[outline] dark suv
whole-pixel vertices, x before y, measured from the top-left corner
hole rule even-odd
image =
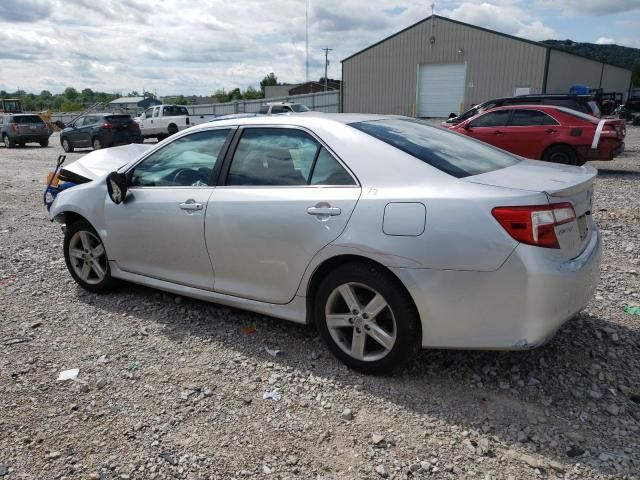
[[[475,106],[458,116],[453,116],[446,121],[447,124],[457,124],[485,111],[497,107],[513,105],[549,105],[565,107],[585,113],[599,118],[601,114],[598,105],[592,96],[587,95],[547,94],[532,94],[512,97],[508,97],[491,100]]]
[[[13,148],[17,145],[23,146],[27,143],[33,142],[38,143],[43,147],[48,146],[49,138],[51,132],[45,122],[37,114],[0,114],[0,136],[6,148]]]
[[[134,143],[140,143],[144,141],[138,125],[131,116],[126,114],[92,113],[80,117],[62,131],[60,135],[60,141],[65,152],[73,152],[75,148],[86,148],[91,147],[95,150],[112,146]]]

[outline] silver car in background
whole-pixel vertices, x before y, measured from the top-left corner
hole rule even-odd
[[[523,349],[542,344],[591,299],[598,280],[602,242],[591,215],[595,169],[524,160],[482,143],[409,118],[350,114],[303,115],[239,118],[204,124],[184,131],[150,148],[122,147],[101,151],[102,161],[92,161],[91,153],[61,172],[81,184],[59,193],[50,210],[50,218],[65,225],[64,255],[71,275],[85,290],[104,292],[118,279],[315,326],[333,353],[351,368],[370,373],[385,373],[405,363],[420,348]]]

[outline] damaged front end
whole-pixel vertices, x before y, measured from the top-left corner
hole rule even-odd
[[[55,169],[47,175],[46,186],[43,196],[43,202],[47,209],[49,210],[55,199],[60,192],[80,184],[89,182],[92,180],[70,171],[61,168],[66,159],[66,155],[60,155],[57,160]]]

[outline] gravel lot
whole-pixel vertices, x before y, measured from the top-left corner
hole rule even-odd
[[[640,303],[640,127],[628,127],[627,152],[613,162],[599,162],[594,214],[604,236],[605,250],[598,296],[545,347],[524,352],[423,351],[407,369],[394,377],[367,377],[347,370],[327,352],[311,328],[127,284],[105,297],[81,291],[64,268],[60,227],[48,221],[42,202],[43,180],[62,151],[57,136],[51,139],[51,148],[0,149],[0,341],[0,478],[17,479],[295,479],[458,478],[501,479],[557,478],[574,479],[640,479],[640,317],[623,312],[623,307]],[[57,381],[59,371],[79,367],[78,381]],[[282,400],[263,400],[262,392],[278,388]],[[87,152],[68,154],[69,162]],[[282,350],[275,357],[265,349]]]

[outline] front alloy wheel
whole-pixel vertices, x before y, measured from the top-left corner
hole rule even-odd
[[[76,282],[86,290],[96,293],[100,293],[109,289],[113,286],[107,255],[103,244],[96,232],[89,224],[83,221],[79,221],[68,227],[65,237],[64,247],[65,259],[68,269]]]
[[[336,357],[351,368],[365,373],[382,374],[388,373],[402,366],[419,350],[421,342],[420,319],[412,298],[397,278],[393,274],[382,267],[367,263],[350,263],[341,266],[327,274],[318,287],[313,299],[314,305],[313,314],[319,334]]]

